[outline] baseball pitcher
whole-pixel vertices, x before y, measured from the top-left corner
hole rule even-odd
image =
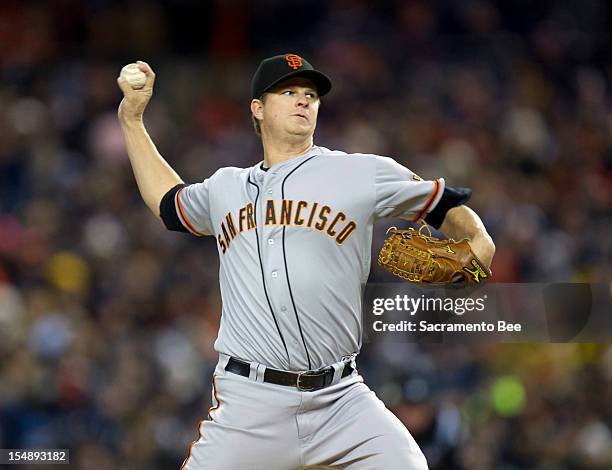
[[[448,187],[442,178],[427,182],[389,157],[367,154],[351,154],[315,145],[313,141],[321,99],[332,87],[330,79],[297,54],[284,54],[263,60],[252,78],[250,107],[255,128],[262,141],[263,160],[249,168],[222,168],[201,182],[187,185],[158,153],[143,124],[143,112],[152,95],[155,75],[147,63],[137,62],[147,78],[143,87],[134,90],[123,76],[117,80],[124,95],[118,113],[135,178],[145,203],[169,230],[187,232],[199,237],[214,236],[220,260],[219,280],[222,299],[221,323],[215,345],[220,357],[212,378],[213,404],[199,427],[199,437],[190,447],[182,468],[190,470],[292,470],[312,466],[352,469],[427,469],[426,459],[409,432],[364,383],[355,365],[362,338],[361,293],[369,273],[373,224],[387,216],[426,221],[450,238],[468,241],[460,246],[469,265],[457,271],[476,272],[476,282],[488,277],[495,246],[478,216],[464,204],[470,196],[469,189]],[[452,263],[429,260],[425,268],[417,248],[405,249],[411,236],[404,236],[383,253],[386,263],[410,280],[454,279],[454,275],[440,276],[436,273]],[[451,258],[454,244],[439,250]]]

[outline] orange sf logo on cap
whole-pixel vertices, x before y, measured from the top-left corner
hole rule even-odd
[[[302,67],[302,59],[298,55],[292,54],[288,54],[284,57],[289,67],[293,68],[294,70],[299,68]]]

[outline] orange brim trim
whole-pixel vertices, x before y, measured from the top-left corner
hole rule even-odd
[[[198,437],[193,441],[192,441],[189,447],[188,456],[183,462],[180,470],[184,470],[184,469],[188,462],[190,458],[192,453],[192,449],[195,444],[199,439],[203,438],[203,432],[200,431],[203,423],[206,421],[202,420],[197,423]],[[212,418],[210,412],[217,410],[220,406],[220,402],[218,398],[217,391],[216,380],[216,376],[213,375],[213,380],[212,378],[213,386],[213,393],[215,400],[217,404],[215,406],[211,406],[208,411],[208,417]]]
[[[179,210],[179,215],[184,226],[190,231],[194,234],[198,236],[204,236],[204,234],[195,229],[195,228],[190,222],[186,216],[180,199],[180,195],[184,188],[182,188],[176,193],[176,198],[177,206]]]
[[[439,192],[440,188],[440,184],[439,180],[434,180],[434,189],[432,193],[422,208],[413,220],[415,222],[422,218],[422,217],[429,209],[433,202],[436,198]]]

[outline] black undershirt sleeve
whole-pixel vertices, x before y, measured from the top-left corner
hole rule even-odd
[[[430,225],[437,229],[441,226],[448,211],[452,208],[465,204],[470,198],[472,194],[472,190],[470,188],[456,187],[450,187],[446,186],[439,202],[433,210],[426,215],[425,221]]]
[[[175,194],[181,189],[188,185],[183,183],[182,184],[178,184],[169,190],[163,197],[160,203],[160,216],[167,229],[173,231],[188,232],[181,222],[178,216],[175,204]]]

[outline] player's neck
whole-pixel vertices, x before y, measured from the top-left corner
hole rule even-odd
[[[264,153],[264,166],[269,168],[275,165],[304,154],[313,146],[313,141],[312,136],[307,137],[309,138],[297,140],[277,140],[262,138]]]

